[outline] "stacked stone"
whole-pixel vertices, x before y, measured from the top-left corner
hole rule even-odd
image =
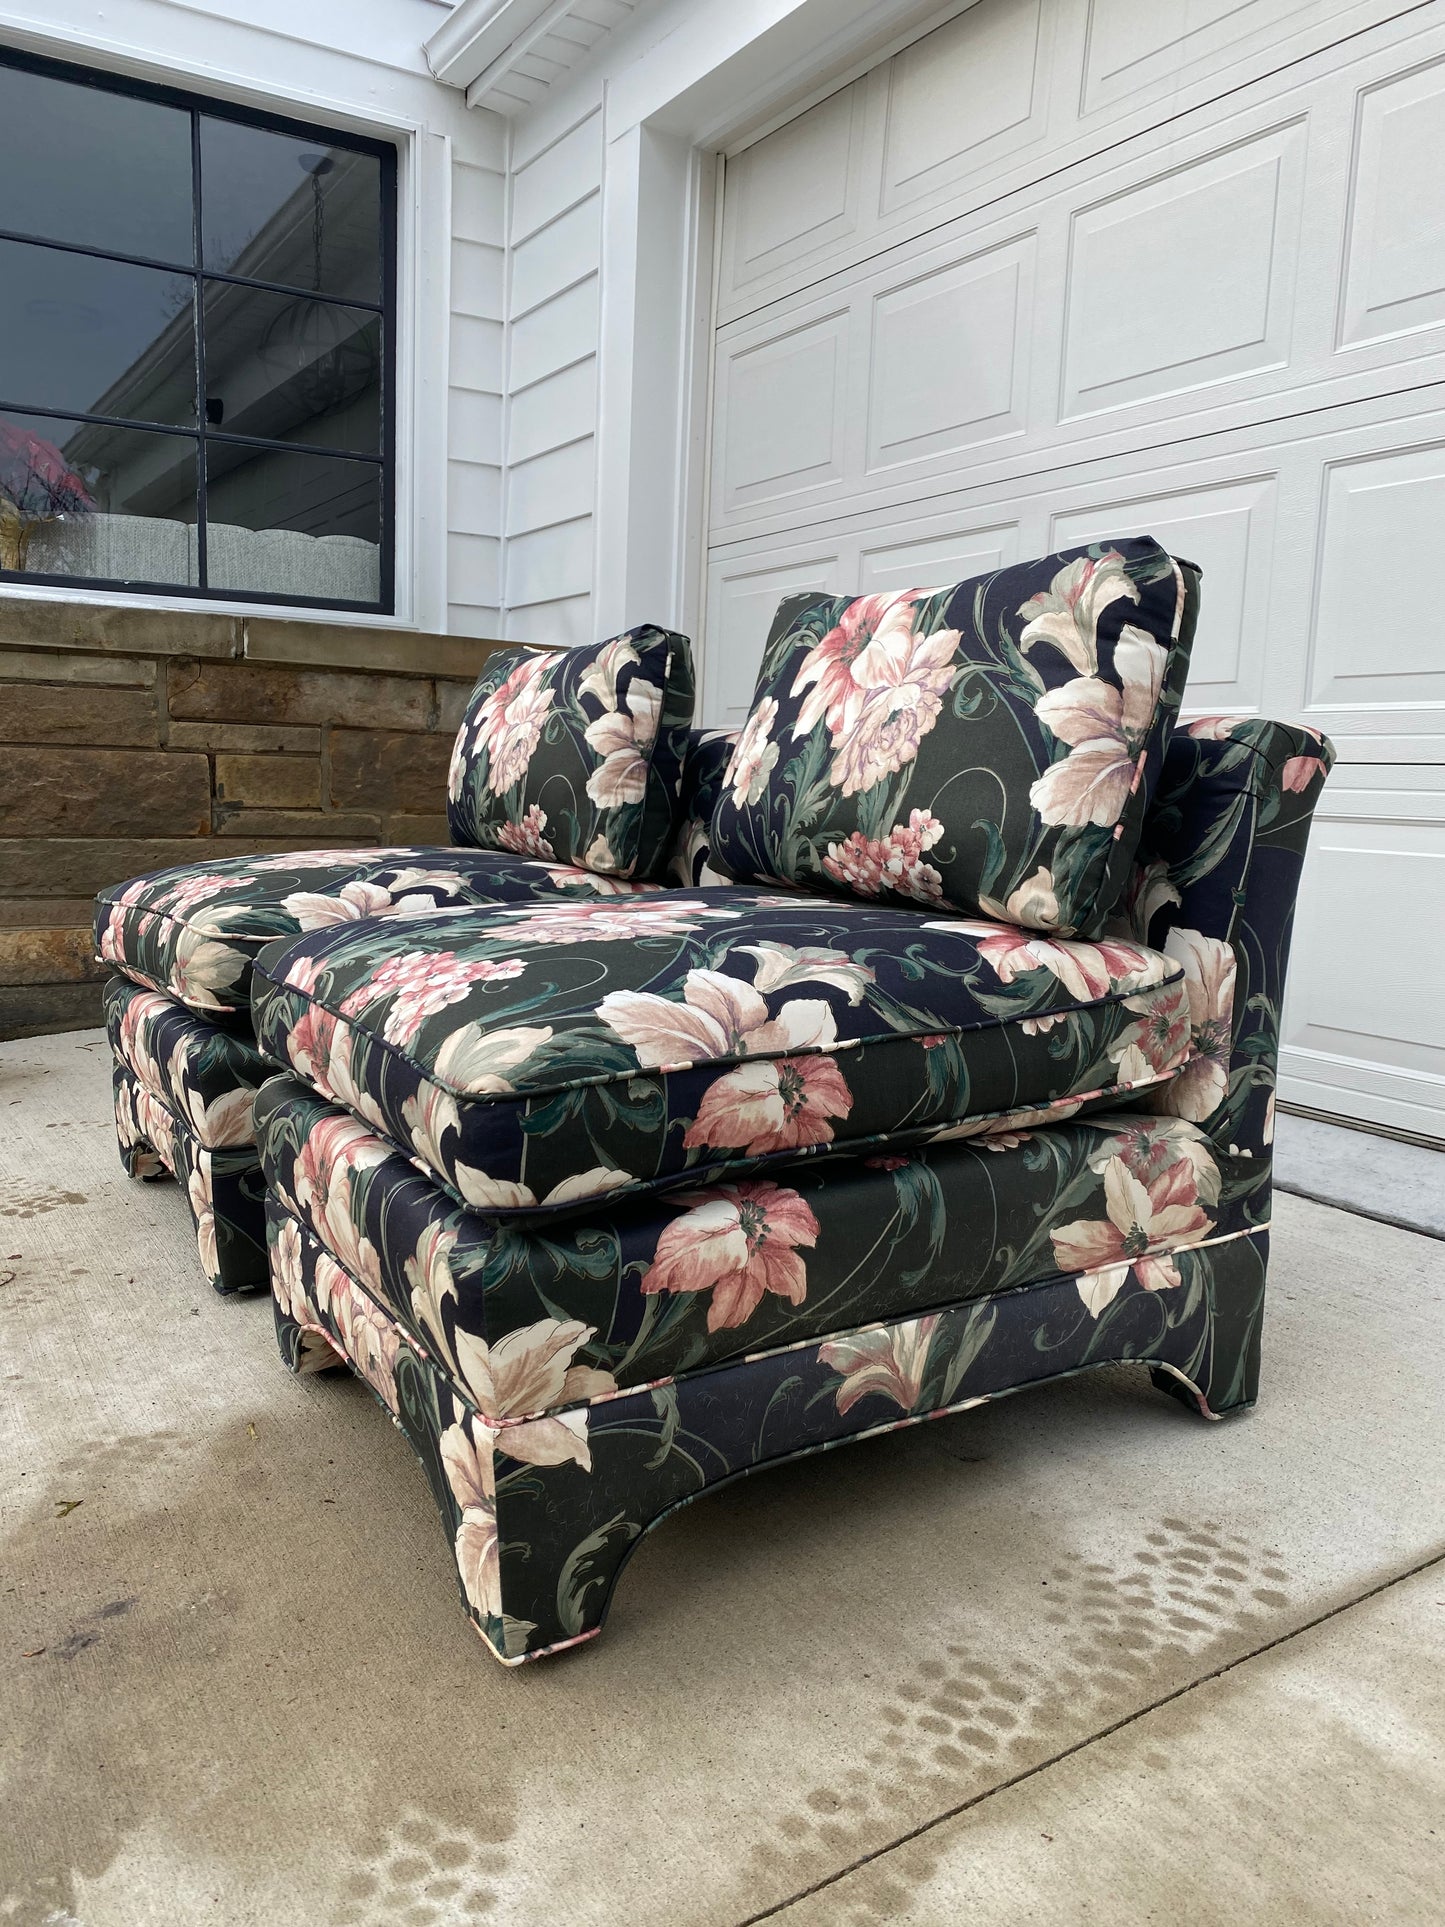
[[[444,803],[450,748],[471,686],[495,643],[485,639],[368,627],[57,602],[0,603],[0,1038],[98,1025],[105,969],[94,962],[90,930],[94,891],[119,878],[199,859],[310,848],[448,842]]]

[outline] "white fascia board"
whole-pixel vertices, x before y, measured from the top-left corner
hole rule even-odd
[[[503,58],[511,46],[531,29],[543,14],[553,10],[554,0],[462,0],[424,44],[425,57],[434,76],[448,85],[465,90],[487,69]]]

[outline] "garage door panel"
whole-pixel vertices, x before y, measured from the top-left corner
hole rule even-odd
[[[1034,304],[1035,236],[1028,234],[946,268],[931,270],[875,294],[872,305],[867,413],[867,469],[870,474],[925,457],[950,455],[1026,431],[1029,336]]]
[[[1019,525],[1012,523],[1000,527],[921,538],[860,548],[858,567],[853,581],[860,592],[873,593],[942,586],[1007,566],[1022,558]]]
[[[1311,705],[1366,705],[1445,704],[1445,603],[1433,592],[1429,578],[1445,532],[1445,441],[1425,446],[1330,463],[1324,472],[1322,529],[1318,552],[1308,699]]]
[[[704,662],[703,720],[711,726],[739,727],[749,711],[762,649],[777,605],[784,596],[806,590],[823,591],[835,586],[841,573],[837,544],[770,558],[765,564],[715,564],[710,571],[708,633],[713,642]]]
[[[886,117],[878,208],[884,218],[958,188],[966,179],[995,168],[1005,157],[1045,136],[1048,109],[1042,0],[981,0],[965,13],[906,48],[888,63],[883,106]]]
[[[840,245],[858,227],[863,193],[866,82],[859,81],[829,98],[773,135],[767,143],[737,157],[728,165],[722,272],[727,286],[743,290]]]
[[[1084,178],[1071,178],[1016,206],[964,219],[719,329],[719,373],[829,309],[848,308],[850,342],[840,406],[856,429],[837,465],[769,489],[713,481],[710,540],[722,543],[748,524],[767,534],[824,514],[842,497],[891,513],[926,486],[947,487],[964,474],[1011,486],[1037,471],[1040,457],[1132,461],[1146,448],[1392,392],[1402,394],[1445,375],[1445,324],[1389,330],[1342,346],[1340,264],[1349,228],[1365,264],[1363,213],[1350,226],[1351,144],[1357,143],[1358,99],[1404,69],[1422,86],[1420,50],[1428,48],[1445,74],[1445,28],[1442,24],[1230,116],[1178,129],[1163,169],[1157,143],[1135,144]],[[1421,261],[1357,276],[1376,317],[1405,303],[1416,319],[1434,311],[1433,229],[1426,223]],[[1402,111],[1422,179],[1445,177],[1445,148],[1433,146],[1433,123]],[[717,451],[735,434],[725,397],[717,412]],[[1445,233],[1445,184],[1429,206]],[[1438,304],[1445,317],[1445,258]]]
[[[1075,214],[1072,221],[1060,414],[1064,421],[1288,365],[1303,191],[1306,123],[1302,118],[1244,143],[1194,160]]]
[[[1315,0],[1088,0],[1088,48],[1083,76],[1082,99],[1084,114],[1176,90],[1183,81],[1217,68],[1231,55],[1276,44],[1305,18],[1349,12],[1344,7],[1320,7]]]
[[[812,498],[844,480],[851,312],[846,307],[807,322],[767,332],[719,365],[721,417],[726,429],[718,444],[722,505],[725,511],[808,492]]]
[[[1368,771],[1335,771],[1316,820],[1297,913],[1288,997],[1282,1027],[1282,1095],[1290,1099],[1445,1137],[1445,1003],[1438,995],[1438,962],[1445,939],[1445,791],[1413,795],[1407,804],[1415,817],[1435,816],[1435,821],[1384,822],[1367,820],[1378,805],[1367,787],[1351,789],[1351,778],[1368,779]]]
[[[1352,169],[1348,242],[1339,339],[1342,347],[1357,346],[1445,324],[1445,61],[1437,60],[1424,68],[1394,77],[1362,91],[1359,97]]]
[[[718,320],[731,321],[827,271],[859,262],[946,220],[1037,184],[1164,124],[1227,94],[1232,96],[1289,60],[1327,51],[1332,41],[1400,16],[1405,0],[1189,0],[1185,33],[1179,34],[1178,7],[1153,0],[981,0],[849,88],[846,114],[837,93],[727,160]],[[781,177],[776,207],[768,208],[762,180],[772,169]],[[791,146],[792,183],[782,183],[784,150]]]

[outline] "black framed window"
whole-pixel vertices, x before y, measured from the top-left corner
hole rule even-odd
[[[0,580],[390,612],[394,605],[394,373],[396,152],[389,144],[0,49]]]

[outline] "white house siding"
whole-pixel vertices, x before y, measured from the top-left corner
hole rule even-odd
[[[506,635],[569,644],[591,637],[596,444],[599,268],[603,122],[599,82],[580,86],[582,112],[559,132],[547,129],[534,151],[523,129],[514,136],[509,233],[510,300],[508,325],[504,583]]]
[[[494,113],[467,109],[463,94],[437,84],[421,48],[448,10],[439,0],[110,0],[101,8],[84,0],[0,0],[0,42],[22,49],[392,138],[413,132],[413,170],[402,186],[401,230],[411,258],[401,260],[400,331],[407,347],[399,405],[398,593],[400,618],[421,629],[498,632],[507,127]]]
[[[500,634],[500,580],[503,398],[505,381],[505,133],[488,116],[484,128],[487,166],[454,158],[451,171],[451,238],[449,313],[447,440],[447,623],[449,632],[493,636]]]

